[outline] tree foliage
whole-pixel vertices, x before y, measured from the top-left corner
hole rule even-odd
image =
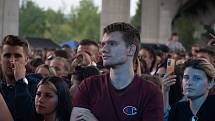
[[[141,30],[141,12],[142,4],[142,0],[139,0],[137,4],[136,14],[131,18],[131,24],[135,26],[140,32]]]
[[[50,38],[59,43],[60,43],[66,40],[78,40],[85,39],[85,38],[98,40],[99,38],[100,15],[98,12],[98,8],[94,5],[92,0],[81,0],[80,5],[79,7],[75,8],[73,8],[69,14],[70,15],[66,15],[61,11],[55,11],[51,9],[45,10],[39,7],[38,5],[31,1],[27,0],[24,1],[20,7],[19,16],[19,33],[21,36],[40,37]]]
[[[70,18],[73,20],[70,23],[71,27],[77,29],[73,29],[72,35],[73,35],[75,39],[81,39],[88,38],[97,40],[99,39],[100,29],[100,13],[98,13],[98,7],[95,7],[93,4],[92,0],[82,0],[80,3],[80,7],[75,10],[73,11],[75,12],[71,12],[72,14],[71,13]]]
[[[195,29],[192,23],[192,19],[189,17],[185,15],[183,15],[179,17],[175,22],[176,31],[178,32],[180,39],[180,40],[185,47],[187,49],[191,48],[192,44],[196,43],[195,42],[195,38],[194,40],[193,35]]]
[[[19,12],[19,34],[22,36],[41,36],[43,32],[44,34],[45,28],[45,20],[44,22],[45,15],[42,9],[40,8],[31,1],[27,1],[26,3],[22,4],[20,9]]]

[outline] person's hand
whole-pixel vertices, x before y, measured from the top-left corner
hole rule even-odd
[[[86,110],[84,111],[79,113],[75,119],[77,121],[98,121],[94,115],[89,111],[91,110]]]
[[[79,65],[83,66],[87,66],[91,64],[92,62],[91,58],[89,54],[85,52],[78,52],[75,57],[74,61],[72,63],[73,66],[78,66]]]
[[[16,81],[17,81],[24,78],[26,74],[26,69],[25,64],[21,63],[17,61],[15,61],[13,62],[14,68],[13,67],[14,77]]]
[[[176,78],[175,80],[176,76],[177,75],[173,75],[169,74],[171,75],[164,75],[164,77],[162,79],[162,92],[164,93],[168,93],[170,89],[170,86],[174,85],[176,82]]]
[[[164,108],[164,112],[168,111],[170,106],[169,103],[169,96],[170,86],[171,86],[176,83],[176,78],[175,80],[176,76],[177,75],[173,75],[169,74],[170,75],[164,75],[164,77],[162,79],[162,86],[163,98]]]

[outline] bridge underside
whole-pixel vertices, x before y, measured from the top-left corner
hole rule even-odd
[[[150,43],[154,42],[159,43],[164,43],[169,37],[172,31],[172,24],[177,17],[184,12],[189,12],[192,17],[196,26],[201,26],[206,25],[215,26],[215,4],[214,0],[156,0],[142,0],[141,31],[141,36],[142,42]],[[101,23],[101,34],[102,32],[102,28],[110,23],[118,21],[129,22],[130,20],[129,11],[130,13],[130,0],[102,0]],[[7,34],[13,34],[18,35],[19,5],[19,0],[0,0],[0,39]]]

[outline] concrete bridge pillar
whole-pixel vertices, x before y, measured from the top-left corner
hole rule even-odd
[[[18,25],[19,21],[18,23],[19,17],[19,0],[0,0],[0,42],[4,36],[10,34],[18,35]]]
[[[142,0],[142,5],[141,26],[141,38],[142,42],[149,43],[159,42],[159,25],[160,17],[159,6],[160,0]]]
[[[172,21],[174,17],[175,16],[178,9],[179,9],[179,5],[180,5],[177,0],[160,0],[160,14],[159,18],[160,16],[159,29],[159,43],[165,43],[169,38],[172,32]]]
[[[101,34],[102,32],[104,27],[111,23],[120,21],[121,22],[127,22],[127,23],[129,22],[130,12],[130,0],[102,0],[102,4],[101,19]],[[101,35],[100,37],[102,37]]]

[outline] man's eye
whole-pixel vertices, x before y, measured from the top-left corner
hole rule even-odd
[[[15,54],[15,58],[19,58],[23,56],[20,54]]]
[[[117,44],[115,42],[111,42],[110,41],[109,45],[113,46]]]
[[[190,78],[187,76],[183,76],[183,79],[188,80]]]
[[[9,54],[4,54],[3,57],[10,58],[11,55]]]
[[[37,92],[36,94],[37,96],[41,96],[41,93]]]
[[[196,76],[195,77],[194,75],[193,80],[201,80],[203,78]]]
[[[49,94],[45,94],[45,97],[49,98],[53,97],[53,96]]]

